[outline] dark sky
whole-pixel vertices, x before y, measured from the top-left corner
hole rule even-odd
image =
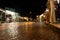
[[[22,16],[26,16],[31,17],[29,16],[33,17],[37,15],[39,15],[44,12],[45,8],[46,8],[46,4],[47,0],[12,0],[14,1],[10,0],[0,0],[0,7],[7,7],[16,9],[16,11],[20,13]],[[31,14],[29,13],[31,10],[32,13]]]

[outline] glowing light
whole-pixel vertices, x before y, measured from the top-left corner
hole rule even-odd
[[[27,19],[25,16],[24,19]]]
[[[46,13],[47,12],[50,10],[46,9]]]
[[[59,0],[57,0],[57,1],[59,5]]]
[[[23,18],[26,19],[28,22],[28,18],[26,17]]]
[[[16,15],[14,14],[16,13],[8,10],[7,10],[6,9],[6,14]]]
[[[42,19],[45,18],[45,16],[46,15],[42,14],[40,16],[40,22],[42,22]],[[43,17],[44,18],[42,18],[42,17]]]
[[[39,17],[37,16],[36,16],[37,18]]]
[[[16,19],[16,18],[18,15],[18,13],[12,11],[6,10],[6,14],[10,14],[12,17],[12,19]]]
[[[17,27],[18,29],[18,23],[12,23],[14,22],[8,24],[7,34],[11,37],[13,37],[9,39],[11,40],[12,39],[16,39],[18,34]]]

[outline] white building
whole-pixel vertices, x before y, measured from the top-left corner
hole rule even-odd
[[[16,19],[18,15],[18,13],[12,11],[6,10],[5,11],[6,15],[10,14],[11,15],[13,20],[17,20]]]

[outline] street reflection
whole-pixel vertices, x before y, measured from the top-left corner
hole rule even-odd
[[[17,30],[18,26],[17,24],[19,23],[9,23],[7,31],[7,35],[8,34],[10,38],[7,40],[12,40],[17,38],[18,32]]]
[[[8,23],[7,29],[5,33],[7,36],[5,36],[6,38],[4,39],[9,40],[28,40],[30,35],[28,34],[31,34],[32,28],[32,22],[21,22],[19,23],[15,22],[11,22],[13,23]]]
[[[31,32],[32,28],[32,24],[34,24],[32,22],[28,22],[26,23],[25,24],[25,30],[27,33]]]
[[[49,28],[54,26],[47,25],[44,23],[36,23],[32,22],[34,23],[30,22],[24,22],[16,23],[18,22],[13,22],[11,23],[6,23],[8,24],[4,27],[5,29],[4,30],[0,30],[0,40],[60,40],[59,37],[60,39],[60,33],[56,32],[58,31],[54,31],[53,32],[54,28]],[[56,28],[55,30],[57,30]],[[4,23],[4,25],[5,25],[5,24]],[[59,32],[60,32],[60,31],[59,30]]]
[[[28,23],[26,23],[26,29],[25,27],[27,33],[28,31]]]

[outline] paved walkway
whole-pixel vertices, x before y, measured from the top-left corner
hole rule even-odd
[[[49,23],[55,27],[60,28],[60,23],[53,23],[55,24]]]
[[[46,22],[46,23],[51,25],[57,28],[60,28],[60,23],[52,23]]]

